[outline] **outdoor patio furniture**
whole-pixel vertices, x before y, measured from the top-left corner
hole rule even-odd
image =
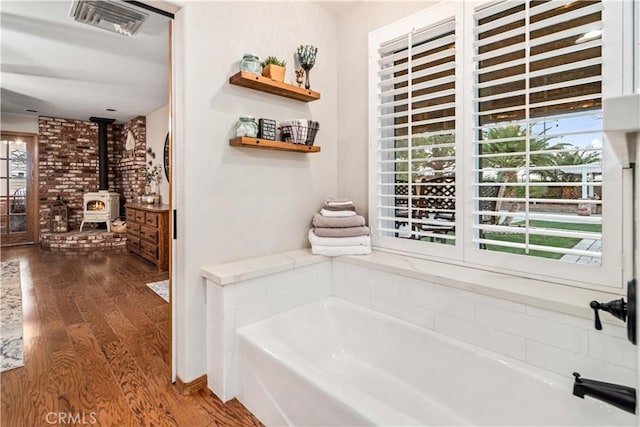
[[[420,197],[417,198],[417,208],[415,216],[419,220],[416,224],[416,228],[418,232],[426,232],[438,234],[447,234],[451,232],[455,232],[455,173],[432,178],[424,179],[417,186],[420,192]],[[434,241],[434,236],[430,236],[430,240]]]
[[[396,230],[400,230],[403,225],[408,225],[408,221],[409,211],[408,206],[409,184],[404,181],[397,181],[397,185],[395,187],[395,196],[396,194],[395,203],[396,208],[395,213],[395,218],[399,218],[399,220],[396,220],[394,226]],[[400,237],[398,232],[396,232],[396,237]]]
[[[11,213],[26,213],[26,187],[20,187],[14,191],[12,198],[11,207]]]

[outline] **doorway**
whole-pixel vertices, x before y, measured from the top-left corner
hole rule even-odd
[[[36,135],[28,133],[10,132],[2,132],[0,139],[0,241],[2,246],[21,244],[31,244],[36,241],[37,227],[36,223],[37,215],[37,183],[35,178],[37,174],[36,165]]]
[[[173,70],[171,58],[166,61],[164,57],[171,54],[172,36],[167,30],[171,25],[176,8],[165,2],[118,0],[111,3],[144,12],[148,16],[135,35],[120,35],[71,20],[67,2],[58,1],[42,2],[2,2],[2,63],[12,64],[12,71],[2,83],[2,111],[16,115],[15,120],[10,120],[3,114],[2,141],[13,141],[4,131],[38,132],[38,116],[85,121],[91,116],[112,118],[121,124],[138,115],[147,116],[168,102],[167,126],[162,129],[159,146],[153,146],[153,151],[161,155],[166,152],[167,182],[172,190],[163,190],[162,198],[169,206],[171,228],[173,224],[171,192],[175,195],[175,180],[171,179],[172,129],[171,73],[168,77],[161,69]],[[25,155],[33,164],[24,181],[27,201],[22,214],[8,212],[14,198],[10,188],[11,177],[9,152],[0,148],[0,165],[5,174],[0,182],[0,205],[4,206],[1,245],[32,241],[37,245],[40,237],[39,203],[48,194],[39,191],[42,180],[38,181],[38,144],[36,134],[13,136],[31,137],[33,152]],[[176,347],[174,318],[175,306],[175,270],[170,267],[169,276],[171,290],[168,322],[161,309],[154,310],[152,320],[161,320],[159,333],[173,380],[176,374]],[[149,142],[151,130],[145,124],[135,136],[133,149],[127,151],[129,161],[132,153],[136,160],[130,177],[139,178],[146,163],[137,162],[134,152],[142,148],[135,144],[144,134]],[[140,293],[152,293],[147,286],[130,291],[115,278],[100,277],[110,292],[129,292],[129,302]],[[112,135],[114,140],[126,147],[128,134]],[[121,262],[117,268],[104,270],[130,274]],[[113,160],[124,162],[126,154],[111,155]],[[22,126],[24,118],[32,118],[36,125]],[[10,216],[14,217],[14,230],[9,234]],[[29,55],[23,55],[25,42],[29,43]],[[25,230],[20,233],[18,224],[23,218]],[[175,243],[171,240],[168,248],[175,254]],[[122,188],[134,186],[123,179]],[[77,205],[69,206],[69,212],[78,211]],[[172,266],[175,255],[169,253],[169,262]],[[78,184],[77,193],[88,191]],[[150,4],[171,9],[169,13]],[[132,263],[133,274],[141,268]],[[161,279],[155,276],[147,278],[152,282]],[[55,82],[56,90],[50,90],[51,82]],[[168,131],[167,150],[163,146]],[[16,250],[30,250],[36,248],[16,248]],[[29,212],[36,213],[30,221]],[[58,300],[69,301],[64,295]],[[25,116],[25,111],[36,115]]]

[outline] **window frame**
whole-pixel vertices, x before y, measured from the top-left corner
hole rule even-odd
[[[462,43],[462,30],[461,21],[463,6],[462,1],[454,4],[445,3],[436,5],[373,32],[369,33],[369,168],[370,172],[369,177],[369,222],[372,232],[372,245],[377,248],[409,253],[421,256],[432,256],[444,259],[462,259],[462,247],[456,234],[456,244],[448,245],[436,243],[424,245],[424,241],[401,239],[390,237],[378,236],[378,208],[377,204],[378,196],[378,175],[379,170],[377,137],[379,136],[377,115],[378,109],[377,105],[379,92],[378,85],[378,49],[381,44],[398,38],[413,32],[436,25],[453,17],[455,18],[455,30],[456,46]],[[460,229],[463,225],[462,211],[456,196],[455,219],[456,230]],[[457,129],[461,119],[462,103],[460,97],[456,95],[455,106],[456,111],[455,118]],[[457,83],[461,80],[463,71],[460,62],[460,50],[456,54],[456,64],[455,77]],[[461,137],[456,130],[455,139],[456,147],[456,165],[463,159],[457,149],[461,144]],[[457,167],[455,173],[456,180],[455,187],[456,194],[460,191],[460,173]],[[456,83],[456,92],[459,84]]]
[[[443,262],[538,279],[548,282],[618,293],[622,292],[625,274],[630,271],[631,255],[625,256],[631,246],[632,223],[628,215],[623,213],[629,203],[627,194],[632,184],[631,175],[623,169],[610,148],[606,134],[603,134],[602,167],[603,179],[602,264],[597,266],[571,263],[481,249],[473,241],[474,231],[474,172],[473,145],[468,142],[473,134],[474,93],[472,73],[473,69],[474,13],[476,8],[498,3],[494,1],[479,0],[467,2],[448,2],[436,5],[369,33],[369,213],[373,247],[378,250],[438,260]],[[407,33],[409,29],[424,28],[450,17],[456,18],[456,131],[456,245],[445,245],[408,239],[379,236],[377,232],[378,194],[377,95],[378,45]],[[624,30],[633,27],[633,13],[629,13],[629,5],[613,0],[603,0],[602,25],[605,30],[603,34],[602,98],[618,96],[634,86],[632,59],[634,50],[633,37],[626,37]]]

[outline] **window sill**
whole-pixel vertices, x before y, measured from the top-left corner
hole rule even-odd
[[[579,288],[512,275],[487,271],[474,268],[461,266],[384,252],[375,251],[368,255],[335,257],[334,261],[352,264],[416,279],[428,281],[436,284],[469,291],[479,294],[589,319],[593,319],[593,311],[588,307],[591,300],[606,301],[620,297],[619,294]],[[602,321],[620,326],[618,321],[603,316]]]

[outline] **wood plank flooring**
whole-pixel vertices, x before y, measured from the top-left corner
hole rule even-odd
[[[24,324],[24,367],[0,373],[0,425],[8,427],[64,425],[135,426],[261,426],[260,422],[236,400],[224,404],[207,389],[191,396],[183,396],[170,381],[168,361],[169,348],[168,329],[169,305],[147,288],[146,283],[166,279],[166,273],[158,273],[153,265],[123,251],[62,252],[42,250],[35,246],[2,248],[0,260],[16,260],[20,261]]]

